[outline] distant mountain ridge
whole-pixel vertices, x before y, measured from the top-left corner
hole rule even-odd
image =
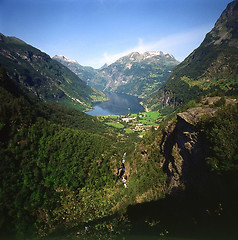
[[[119,59],[114,63],[105,68],[100,71],[100,74],[106,81],[105,89],[107,90],[121,92],[134,95],[141,97],[144,97],[154,91],[165,82],[170,74],[171,70],[179,63],[172,55],[164,53],[160,51],[154,51],[152,52],[144,52],[146,53],[133,52]]]
[[[12,78],[15,82],[29,93],[35,96],[42,101],[59,104],[81,110],[90,109],[93,101],[98,101],[104,99],[105,95],[95,89],[93,89],[85,84],[85,83],[66,67],[56,61],[51,59],[50,56],[14,37],[7,37],[0,33],[0,63],[6,70],[10,78]]]
[[[172,69],[179,63],[172,55],[164,53],[160,51],[154,51],[152,52],[144,52],[146,53],[133,52],[117,60],[117,61],[105,68],[100,71],[100,77],[95,79],[95,81],[102,79],[106,80],[104,86],[106,90],[120,92],[138,96],[144,98],[152,92],[156,90],[166,81],[170,74]]]
[[[101,68],[97,70],[88,67],[84,67],[77,63],[77,61],[68,59],[63,56],[55,56],[54,59],[62,63],[79,76],[90,85],[100,90],[107,91],[113,91],[144,97],[157,89],[166,81],[171,71],[179,62],[170,54],[164,53],[160,51],[153,51],[149,52],[143,52],[145,53],[134,52],[122,57],[113,63],[109,65],[105,65]]]
[[[199,47],[192,52],[184,61],[175,68],[168,80],[158,92],[147,99],[145,103],[149,108],[154,109],[158,108],[158,106],[173,106],[188,102],[188,101],[197,97],[203,95],[217,91],[229,95],[238,95],[238,1],[232,1],[227,7],[217,21],[214,27],[206,36],[204,40]]]
[[[70,70],[76,74],[79,78],[88,83],[90,83],[90,80],[97,74],[97,70],[91,67],[87,66],[83,66],[79,64],[76,60],[69,59],[66,57],[62,55],[56,55],[52,58],[55,60],[59,62],[70,69]]]

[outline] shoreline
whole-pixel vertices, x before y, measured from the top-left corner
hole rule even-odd
[[[150,112],[148,108],[146,107],[148,106],[144,106],[142,101],[138,103],[143,106],[145,110],[145,112]]]

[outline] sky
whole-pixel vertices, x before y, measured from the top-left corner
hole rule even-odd
[[[213,28],[216,21],[231,0],[0,0],[0,32],[7,36],[14,36],[37,48],[53,57],[55,55],[63,55],[70,59],[76,59],[80,65],[96,67],[97,69],[106,63],[111,63],[123,56],[135,51],[142,53],[146,51],[162,51],[173,55],[177,60],[182,61],[196,48],[200,45],[206,34]]]

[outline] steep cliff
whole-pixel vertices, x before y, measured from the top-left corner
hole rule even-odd
[[[212,147],[205,133],[206,129],[202,128],[200,123],[205,119],[216,118],[216,114],[220,109],[220,107],[215,107],[223,100],[217,96],[213,98],[205,98],[202,104],[200,104],[196,107],[177,114],[177,119],[169,124],[163,131],[163,137],[161,145],[161,149],[164,159],[162,163],[164,172],[167,174],[167,185],[168,183],[167,192],[169,194],[173,194],[177,192],[185,190],[190,190],[193,188],[203,191],[207,184],[205,183],[218,180],[210,179],[215,177],[211,172],[212,167],[206,159],[212,154],[211,151]],[[229,105],[234,105],[237,101],[234,99],[226,99],[224,104]],[[227,125],[227,134],[231,136],[232,132],[229,131],[229,127]],[[224,150],[225,152],[225,145]]]
[[[168,184],[167,193],[172,193],[179,190],[185,190],[188,186],[193,185],[205,180],[202,175],[206,170],[205,157],[208,150],[206,145],[203,140],[202,132],[194,125],[197,119],[192,116],[196,115],[200,115],[203,110],[200,108],[195,109],[191,109],[190,111],[177,114],[177,120],[169,125],[164,129],[164,133],[161,148],[164,156],[163,169],[167,174],[168,180],[167,178]],[[213,109],[206,110],[214,112],[216,111]]]

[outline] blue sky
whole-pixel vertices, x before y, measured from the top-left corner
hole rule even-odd
[[[47,53],[52,57],[57,54],[66,56],[71,59],[76,59],[80,64],[85,65],[92,66],[96,68],[100,67],[106,62],[110,63],[122,56],[134,51],[144,52],[145,51],[160,50],[174,55],[175,58],[181,61],[196,48],[200,45],[205,36],[213,27],[216,21],[231,0],[0,0],[0,32],[8,36],[15,36]]]

